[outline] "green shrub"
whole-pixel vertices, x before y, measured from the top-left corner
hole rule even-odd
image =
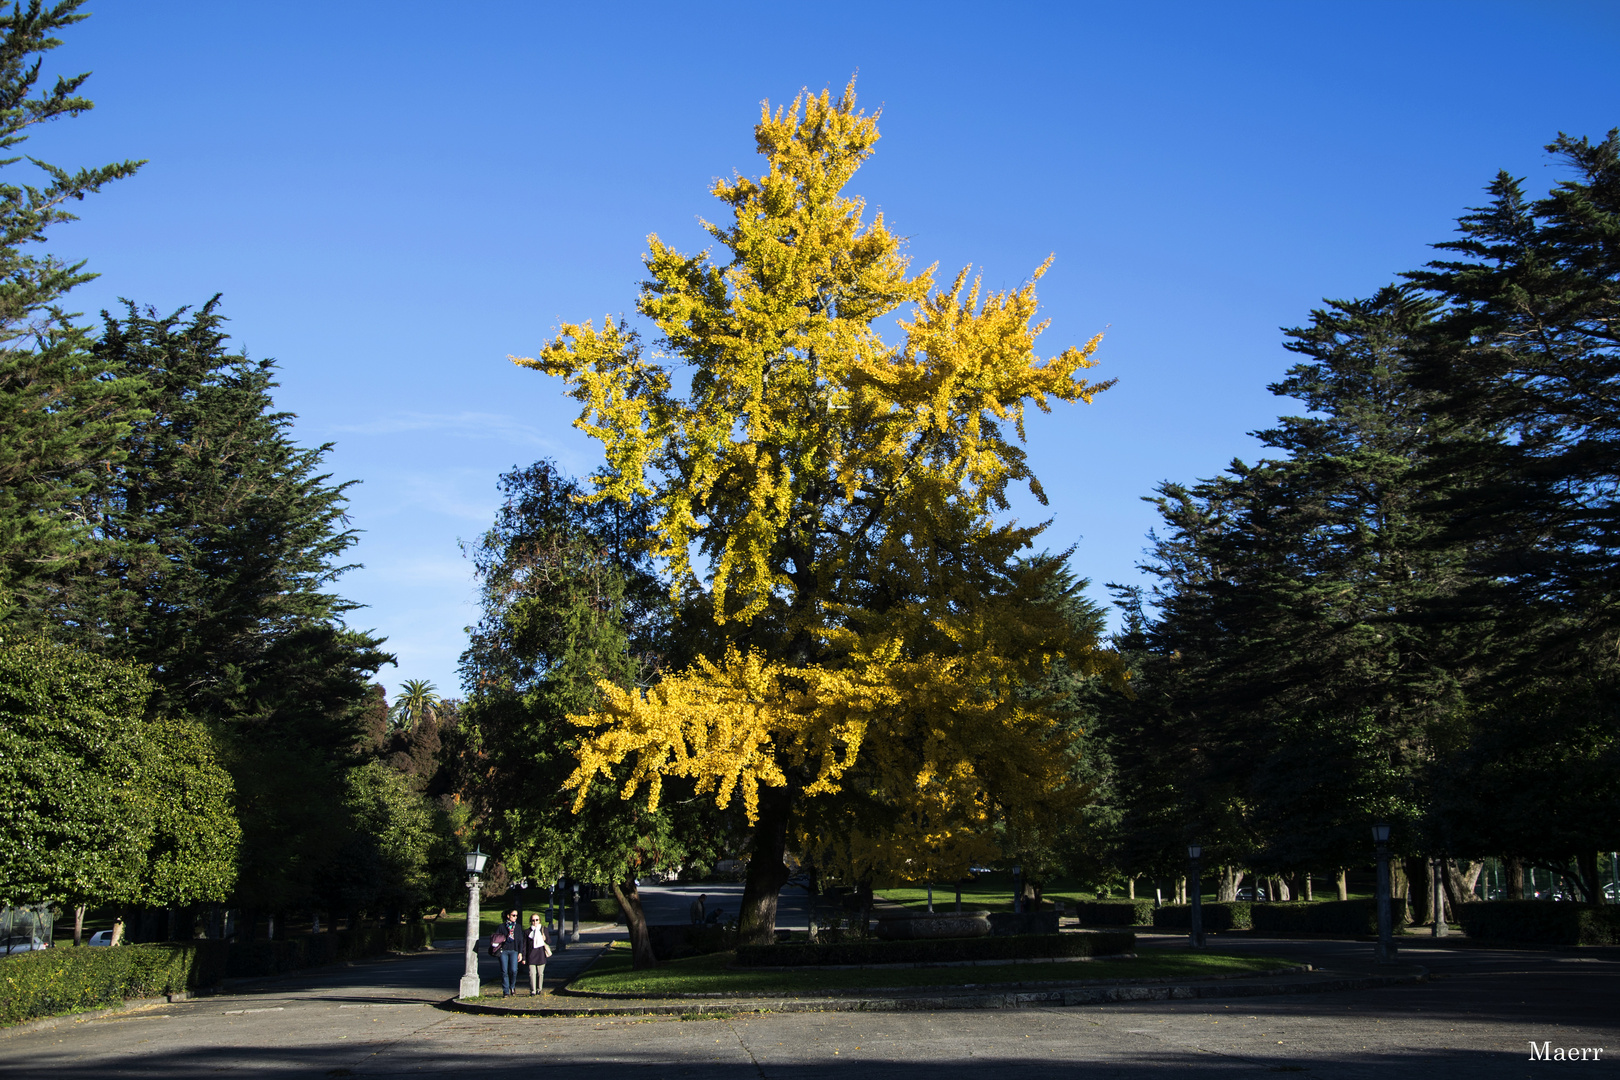
[[[1620,945],[1620,907],[1611,906],[1595,907],[1576,903],[1530,900],[1478,901],[1460,905],[1454,914],[1469,937],[1486,940],[1558,945]]]
[[[1068,958],[1122,954],[1133,950],[1136,936],[1127,930],[1086,934],[1043,935],[815,944],[748,945],[737,948],[736,965],[784,967],[902,963],[934,963],[1049,958]]]
[[[650,924],[648,928],[650,942],[656,958],[663,961],[727,951],[736,946],[736,932],[715,925],[671,924]]]
[[[0,1023],[8,1024],[61,1012],[117,1005],[126,999],[177,993],[217,984],[224,975],[226,944],[207,941],[184,944],[154,944],[123,946],[118,948],[64,947],[32,952],[0,960]]]
[[[593,916],[595,921],[625,923],[626,919],[617,899],[611,896],[592,899],[588,903],[588,910],[589,916]]]
[[[1077,904],[1077,914],[1082,925],[1107,926],[1153,926],[1154,900],[1127,900],[1122,901],[1101,901],[1081,902]]]
[[[117,947],[59,947],[0,959],[0,1023],[9,1023],[73,1010],[114,1006],[128,999],[191,991],[219,985],[223,979],[262,976],[393,951],[430,947],[433,926],[425,921],[400,925],[336,932],[283,940],[234,943],[203,940],[185,943],[125,945]]]
[[[1205,932],[1225,932],[1235,930],[1246,930],[1252,927],[1249,902],[1216,902],[1204,902],[1201,906],[1201,922]],[[1190,929],[1191,915],[1191,905],[1166,905],[1153,912],[1152,925],[1156,928],[1179,929]]]
[[[1376,900],[1371,898],[1341,901],[1276,903],[1255,903],[1251,909],[1252,928],[1257,932],[1334,934],[1348,936],[1374,935],[1378,932]],[[1396,928],[1406,922],[1407,901],[1402,898],[1391,898],[1392,925]]]

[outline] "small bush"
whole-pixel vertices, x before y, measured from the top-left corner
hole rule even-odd
[[[1081,902],[1077,904],[1077,914],[1082,925],[1107,926],[1153,926],[1154,900],[1127,900],[1122,901],[1101,901]]]
[[[595,921],[625,923],[626,919],[616,897],[609,896],[592,899],[588,903],[589,914]]]
[[[1251,906],[1252,929],[1260,932],[1337,934],[1347,936],[1364,936],[1377,934],[1377,903],[1374,898],[1342,901],[1277,903],[1256,903]],[[1407,900],[1400,898],[1391,898],[1392,926],[1397,928],[1405,924]]]
[[[648,929],[650,942],[656,958],[663,961],[727,951],[736,946],[736,933],[719,926],[682,924],[649,924]]]
[[[1201,921],[1204,932],[1222,932],[1251,929],[1251,904],[1247,902],[1215,902],[1204,902],[1201,906]],[[1191,905],[1166,905],[1153,912],[1152,924],[1155,928],[1176,929],[1190,929],[1191,919]]]
[[[1454,915],[1469,937],[1488,940],[1569,946],[1576,945],[1620,945],[1620,907],[1610,906],[1595,907],[1571,902],[1537,900],[1478,901],[1460,905]]]
[[[1135,934],[1117,931],[1086,934],[1043,935],[815,944],[748,945],[737,948],[737,966],[786,967],[899,963],[934,963],[1099,956],[1126,953],[1134,948]]]

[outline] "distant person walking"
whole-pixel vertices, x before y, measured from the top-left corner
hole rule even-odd
[[[690,922],[695,925],[699,925],[703,923],[705,918],[706,900],[706,894],[701,894],[698,898],[691,903],[689,911],[690,917]]]
[[[532,996],[540,996],[543,986],[544,966],[550,954],[549,941],[540,916],[537,912],[531,916],[530,925],[524,936],[524,960],[528,967],[529,982]]]
[[[515,995],[519,966],[523,963],[524,951],[524,941],[518,926],[518,911],[514,909],[505,912],[502,928],[492,935],[492,950],[496,952],[500,967],[502,980],[503,997]]]

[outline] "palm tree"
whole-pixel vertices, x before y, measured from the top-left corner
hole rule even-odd
[[[433,683],[426,680],[413,679],[403,682],[399,695],[390,710],[389,716],[397,728],[406,729],[415,727],[425,716],[435,713],[442,701]]]

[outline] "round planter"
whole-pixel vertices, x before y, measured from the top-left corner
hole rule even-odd
[[[987,910],[976,910],[957,913],[888,914],[879,918],[875,927],[875,936],[887,940],[906,940],[972,938],[987,936],[991,929]]]

